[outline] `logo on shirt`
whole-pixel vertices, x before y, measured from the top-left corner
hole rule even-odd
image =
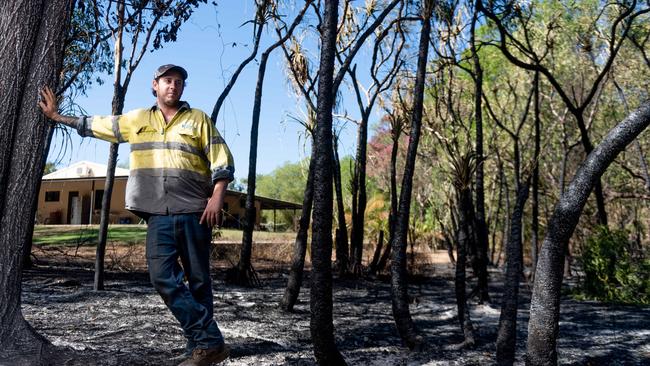
[[[197,129],[195,121],[191,120],[186,120],[181,123],[179,127],[181,133],[183,132],[189,134],[193,134]]]

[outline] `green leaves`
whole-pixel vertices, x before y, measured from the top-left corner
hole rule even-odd
[[[581,288],[582,294],[589,298],[605,301],[638,304],[650,304],[650,260],[643,258],[643,253],[634,247],[634,243],[628,241],[627,232],[623,230],[613,230],[603,227],[599,227],[596,234],[588,239],[583,251],[581,258],[584,275]]]

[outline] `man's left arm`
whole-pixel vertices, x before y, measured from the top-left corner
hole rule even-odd
[[[225,179],[221,179],[216,182],[213,190],[212,195],[209,199],[205,209],[202,215],[200,220],[200,224],[207,223],[209,227],[213,227],[218,225],[220,221],[220,217],[227,186],[229,181]]]
[[[204,114],[204,120],[201,129],[202,146],[205,154],[210,165],[211,180],[214,185],[212,195],[209,199],[205,210],[201,218],[201,223],[206,222],[212,227],[218,224],[228,183],[234,180],[234,160],[230,151],[227,145],[207,115]]]

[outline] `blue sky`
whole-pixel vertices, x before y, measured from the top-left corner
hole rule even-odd
[[[159,65],[171,63],[183,66],[189,74],[183,99],[188,101],[192,107],[201,109],[210,114],[218,96],[236,68],[249,53],[252,39],[252,25],[241,25],[253,17],[253,1],[227,1],[215,6],[204,3],[181,29],[176,42],[164,44],[164,48],[146,54],[134,74],[126,96],[124,111],[152,105],[155,101],[150,91],[153,72]],[[295,162],[305,157],[310,149],[304,138],[302,126],[292,120],[289,116],[302,116],[299,107],[302,103],[293,94],[286,78],[282,52],[278,49],[270,57],[266,72],[260,124],[257,172],[265,174],[287,161]],[[248,167],[251,115],[258,65],[253,60],[240,76],[221,112],[217,126],[231,149],[235,159],[237,180],[247,177]],[[87,138],[83,140],[73,132],[72,143],[65,150],[62,137],[58,134],[53,141],[48,161],[60,160],[59,168],[82,160],[87,160],[104,164],[107,160],[109,143]],[[94,85],[87,93],[87,97],[80,97],[76,102],[91,115],[109,115],[111,110],[112,87],[113,77],[106,74],[104,86]],[[340,155],[354,154],[356,125],[348,123],[341,134]],[[120,148],[118,165],[128,162],[129,146],[123,144]],[[260,54],[270,42],[277,40],[275,34],[264,31]],[[316,45],[308,47],[313,60],[318,60],[318,49]],[[359,114],[354,103],[347,110],[353,117]],[[377,120],[377,113],[371,121]],[[289,23],[294,18],[287,17]],[[364,57],[362,52],[358,57]]]

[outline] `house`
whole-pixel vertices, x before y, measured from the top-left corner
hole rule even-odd
[[[64,168],[43,176],[39,193],[36,220],[37,224],[69,224],[76,225],[95,224],[99,223],[107,166],[102,164],[85,161],[81,161]],[[125,209],[125,192],[129,169],[116,168],[115,178],[111,200],[109,222],[115,224],[131,224],[141,222],[140,218]],[[228,190],[225,197],[222,227],[240,228],[244,217],[246,193]],[[262,197],[255,197],[256,213],[256,227],[260,226],[261,210],[293,210],[294,216],[302,208],[299,204]]]

